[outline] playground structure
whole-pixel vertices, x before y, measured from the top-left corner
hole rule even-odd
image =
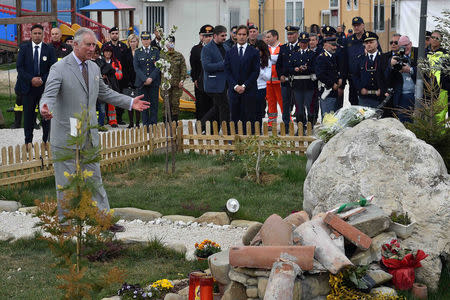
[[[76,0],[71,0],[71,10],[57,10],[57,0],[51,0],[51,11],[42,11],[41,0],[36,0],[36,11],[22,8],[22,0],[16,0],[16,7],[0,3],[0,64],[13,61],[14,57],[21,42],[25,41],[30,39],[30,29],[32,24],[39,23],[44,26],[44,42],[50,43],[50,32],[52,27],[60,27],[64,40],[69,36],[73,36],[76,31],[81,27],[87,27],[94,31],[101,46],[106,40],[108,35],[109,27],[102,24],[102,12],[109,11],[114,11],[114,26],[119,26],[119,12],[124,10],[129,12],[129,25],[126,29],[134,28],[134,12],[135,8],[116,1],[108,0],[103,0],[87,6],[80,8],[80,11],[89,12],[97,12],[97,21],[93,20],[82,14],[76,11]],[[180,100],[180,110],[195,112],[195,97],[187,90],[183,88],[184,92]],[[68,23],[58,18],[58,13],[71,13],[71,24]],[[161,96],[159,101],[162,102]]]

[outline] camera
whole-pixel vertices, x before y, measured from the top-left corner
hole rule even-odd
[[[405,53],[406,48],[401,46],[398,51],[396,56],[393,57],[397,62],[393,67],[394,70],[399,71],[405,66],[408,64],[409,60]]]

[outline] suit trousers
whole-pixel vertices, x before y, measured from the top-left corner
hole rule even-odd
[[[23,100],[24,122],[24,126],[25,144],[32,143],[33,141],[33,131],[37,114],[36,112],[36,108],[39,104],[43,92],[43,88],[39,87],[39,88],[32,87],[30,91],[27,95],[23,95]],[[41,118],[41,122],[43,131],[42,141],[46,142],[49,140],[50,126],[50,120],[46,120],[43,118]]]
[[[289,128],[289,124],[291,120],[290,114],[292,109],[293,99],[293,88],[290,86],[282,86],[281,89],[283,104],[282,119],[284,123],[286,128]]]
[[[358,97],[358,90],[352,80],[349,80],[349,101],[351,105],[358,105],[359,102]]]
[[[195,104],[196,110],[196,118],[197,120],[201,120],[206,113],[212,108],[213,104],[213,100],[203,91],[195,87],[195,94],[196,100]]]
[[[229,95],[229,101],[231,116],[231,120],[236,124],[241,120],[243,124],[244,134],[246,134],[246,124],[249,120],[253,126],[258,117],[259,112],[260,108],[260,103],[257,98],[255,94],[251,95],[245,93],[240,95],[238,94]]]
[[[147,109],[142,111],[142,121],[144,126],[152,125],[157,123],[158,117],[158,110],[159,90],[159,86],[155,86],[152,85],[148,86],[143,86],[140,90],[140,95],[144,94],[144,98],[142,100],[150,102],[150,108]]]
[[[298,122],[302,122],[306,129],[307,118],[306,120],[305,111],[305,107],[309,118],[313,113],[311,110],[311,104],[314,90],[304,90],[294,89],[294,95],[296,110],[296,121]]]
[[[58,210],[58,214],[60,221],[64,216],[64,211],[61,206],[61,202],[64,196],[63,192],[58,190],[58,186],[64,186],[68,183],[68,179],[64,176],[64,172],[67,172],[71,174],[75,173],[76,170],[75,159],[70,159],[72,160],[62,161],[63,162],[56,161],[53,163],[55,176],[55,182],[57,189]],[[98,185],[96,193],[93,195],[92,199],[97,202],[97,206],[100,210],[104,210],[109,211],[110,207],[107,195],[102,183],[102,180],[100,168],[100,163],[90,163],[92,164],[83,165],[81,170],[93,171],[93,176],[89,177]],[[56,147],[52,145],[51,149],[53,157],[58,157],[58,153],[64,153],[68,150],[60,147]],[[88,141],[88,147],[92,147],[92,143]]]
[[[335,97],[326,97],[325,99],[321,99],[320,97],[320,107],[321,109],[322,123],[325,113],[331,113],[336,111],[337,103],[337,98]]]
[[[375,96],[359,96],[359,104],[357,105],[369,107],[376,108],[381,102],[380,98]]]
[[[230,111],[229,104],[226,90],[222,93],[210,93],[206,94],[213,100],[213,105],[211,109],[205,114],[201,120],[203,131],[204,129],[204,125],[207,121],[214,120],[218,121],[218,128],[220,129],[223,120],[228,124],[230,120]]]

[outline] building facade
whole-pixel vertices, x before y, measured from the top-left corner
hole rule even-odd
[[[399,0],[250,0],[250,20],[256,24],[261,24],[261,31],[268,30],[273,28],[279,31],[281,40],[285,39],[284,27],[287,25],[297,25],[309,31],[310,24],[327,25],[335,26],[344,24],[347,29],[351,28],[352,18],[356,16],[360,16],[364,19],[366,26],[366,30],[376,31],[380,38],[380,43],[383,49],[388,49],[390,36],[397,31],[399,16]]]

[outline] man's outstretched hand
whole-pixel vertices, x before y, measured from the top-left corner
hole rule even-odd
[[[150,103],[146,101],[144,101],[140,100],[144,97],[144,95],[140,95],[140,96],[134,98],[133,101],[132,107],[133,109],[138,111],[142,111],[149,108],[150,107]]]
[[[45,118],[43,119],[50,120],[52,117],[53,119],[53,116],[48,107],[47,104],[43,104],[43,105],[40,111],[41,116]]]

